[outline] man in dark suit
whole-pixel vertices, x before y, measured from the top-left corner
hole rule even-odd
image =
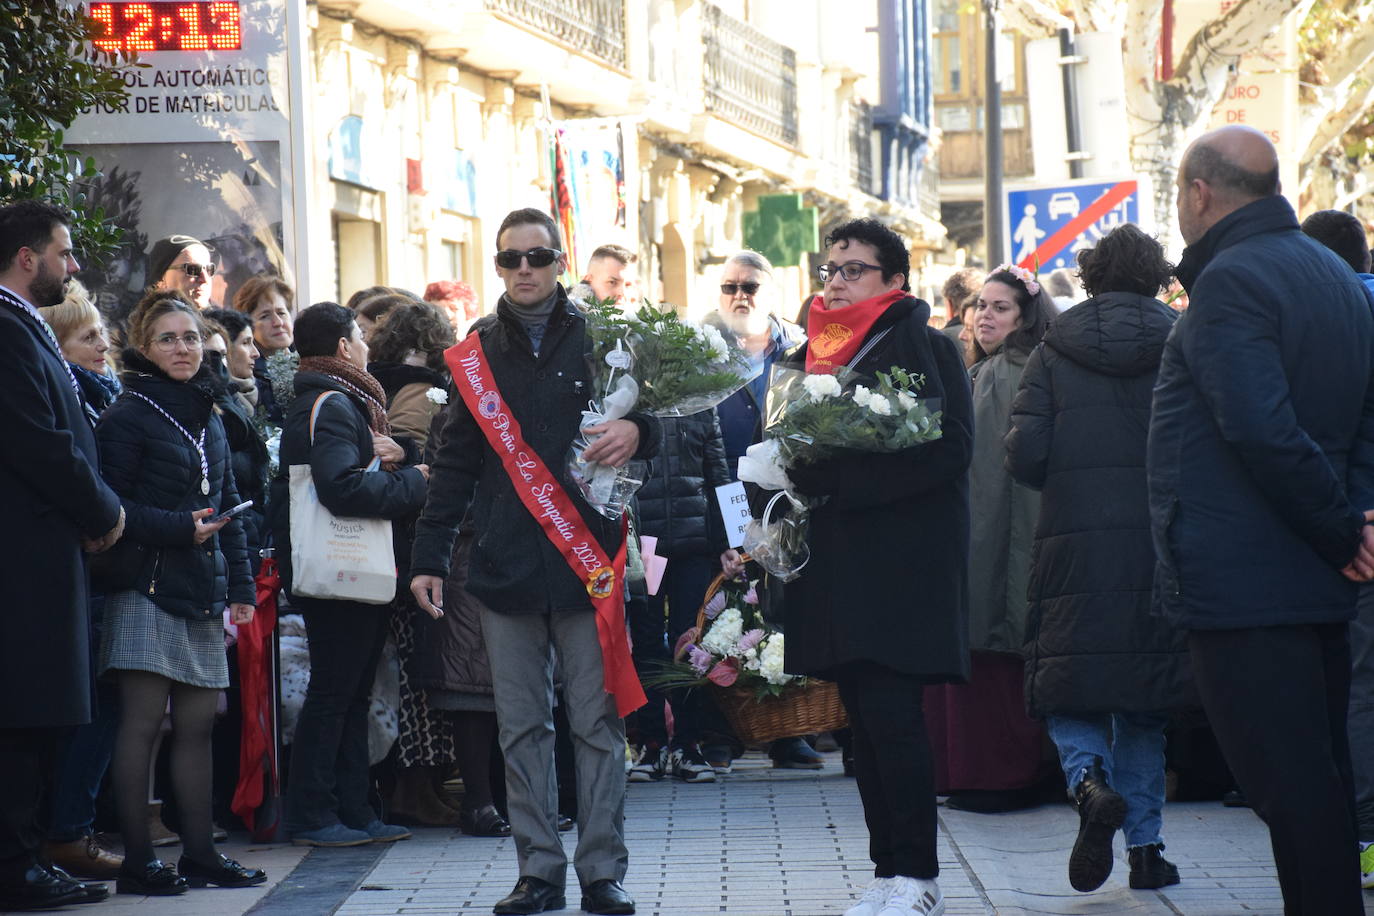
[[[27,200],[0,208],[0,391],[0,427],[7,445],[0,453],[0,505],[6,506],[5,523],[0,526],[0,580],[6,584],[0,619],[5,634],[0,644],[0,794],[0,911],[38,909],[104,898],[104,885],[84,885],[39,861],[42,837],[40,809],[57,744],[63,730],[91,720],[92,673],[86,568],[82,553],[107,550],[123,534],[124,514],[117,496],[100,478],[96,441],[79,390],[52,332],[35,309],[61,302],[68,278],[77,271],[66,214],[51,205]]]
[[[1355,615],[1357,585],[1374,575],[1374,529],[1367,525],[1374,502],[1374,319],[1361,282],[1341,259],[1301,233],[1293,209],[1279,194],[1277,153],[1263,133],[1237,125],[1206,133],[1186,150],[1178,176],[1178,222],[1187,247],[1176,271],[1191,303],[1168,337],[1154,395],[1147,464],[1156,566],[1155,590],[1166,616],[1187,631],[1195,679],[1219,744],[1251,806],[1268,824],[1286,912],[1346,916],[1362,913],[1346,713],[1351,675],[1348,623]]]

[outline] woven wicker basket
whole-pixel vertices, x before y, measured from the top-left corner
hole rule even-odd
[[[848,720],[835,683],[810,678],[803,684],[791,683],[776,697],[755,698],[753,691],[734,686],[728,688],[711,685],[711,693],[739,740],[746,745],[762,744],[781,738],[822,733],[848,726]],[[727,580],[723,573],[716,576],[708,588],[697,616],[696,624],[699,633],[704,630],[706,622],[706,606]],[[748,554],[742,554],[742,560],[748,561]]]

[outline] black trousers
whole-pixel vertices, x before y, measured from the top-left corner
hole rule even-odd
[[[1351,671],[1348,626],[1344,623],[1193,632],[1189,634],[1190,653],[1198,688],[1221,750],[1252,807],[1268,826],[1287,916],[1353,916],[1364,913],[1355,825],[1353,780],[1346,723]]]
[[[876,877],[901,876],[934,880],[939,872],[936,844],[937,823],[932,754],[923,716],[923,683],[919,678],[874,664],[848,665],[834,676],[851,723],[855,772],[870,838],[870,856],[874,863]]]
[[[33,728],[29,729],[0,729],[0,868],[7,872],[12,868],[22,871],[30,865],[38,853],[46,832],[44,805],[47,799],[59,744],[68,729]]]
[[[369,787],[368,716],[372,686],[389,627],[391,605],[379,606],[351,602],[296,598],[306,623],[311,671],[309,684],[292,745],[286,800],[286,827],[292,833],[312,831],[338,823],[358,830],[377,817],[368,800]]]

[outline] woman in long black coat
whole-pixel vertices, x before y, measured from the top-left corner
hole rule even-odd
[[[1186,642],[1150,609],[1154,563],[1145,471],[1146,443],[1154,384],[1164,345],[1177,314],[1153,297],[1172,274],[1159,243],[1132,225],[1123,225],[1079,255],[1080,277],[1091,298],[1058,317],[1028,361],[1013,408],[1011,430],[1006,436],[1007,468],[1020,482],[1043,491],[1032,556],[1026,637],[1025,692],[1029,712],[1046,720],[1071,790],[1080,802],[1081,831],[1069,865],[1071,884],[1081,891],[1101,886],[1111,872],[1113,831],[1122,827],[1130,854],[1132,887],[1156,887],[1178,882],[1178,871],[1160,856],[1164,776],[1164,731],[1168,711],[1192,705]]]
[[[785,589],[786,671],[835,680],[852,724],[855,770],[869,831],[876,878],[852,913],[875,913],[887,903],[915,915],[943,911],[936,853],[936,812],[931,752],[921,712],[924,684],[965,679],[969,671],[967,620],[968,470],[972,441],[971,393],[961,354],[944,334],[928,326],[929,305],[902,292],[908,289],[909,256],[900,237],[874,220],[857,220],[837,228],[829,238],[824,297],[810,308],[806,368],[811,372],[849,364],[864,385],[896,365],[925,378],[917,396],[940,401],[942,438],[903,451],[883,454],[844,450],[830,460],[789,470],[789,476],[804,495],[828,499],[812,511],[809,536],[811,559],[801,576]],[[836,342],[862,342],[856,352]]]

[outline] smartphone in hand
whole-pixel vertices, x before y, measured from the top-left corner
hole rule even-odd
[[[233,507],[225,512],[212,516],[208,521],[217,521],[223,519],[236,517],[254,505],[254,500],[248,500]]]

